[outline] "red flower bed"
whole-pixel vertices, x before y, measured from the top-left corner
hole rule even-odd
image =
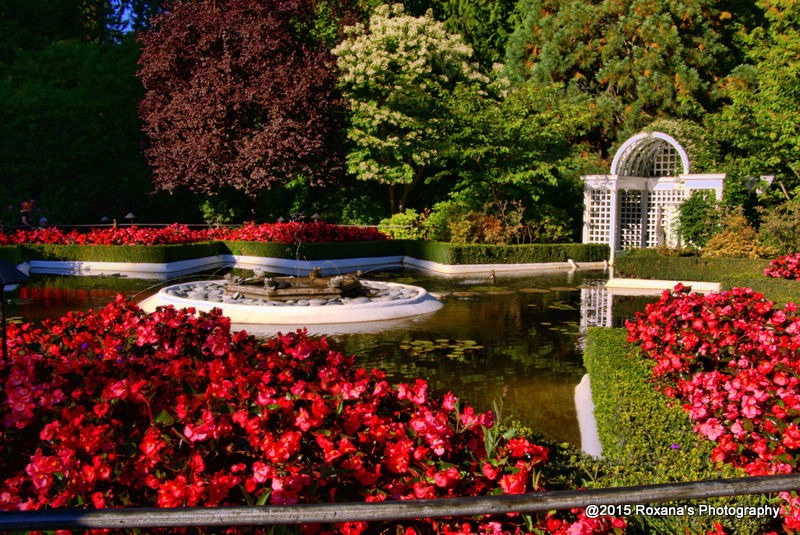
[[[239,228],[198,229],[194,230],[184,225],[175,224],[165,227],[148,227],[142,228],[134,226],[98,228],[85,232],[72,231],[64,232],[54,227],[50,228],[29,230],[17,230],[10,234],[0,234],[0,245],[27,244],[40,244],[121,245],[154,245],[192,243],[215,240],[242,241],[256,241],[282,243],[339,242],[377,240],[388,239],[388,236],[373,228],[347,227],[321,222],[306,223],[296,222],[263,224],[248,223]]]
[[[654,360],[653,374],[657,386],[668,396],[679,400],[694,422],[696,431],[716,443],[712,461],[731,463],[754,475],[796,472],[800,445],[800,318],[796,305],[789,303],[781,310],[762,295],[748,288],[739,288],[716,294],[700,295],[679,284],[672,293],[665,292],[657,303],[646,306],[646,312],[627,324],[629,342],[639,345],[645,357]],[[785,525],[788,529],[800,529],[800,504],[796,497],[786,494]]]
[[[484,433],[493,431],[493,414],[476,412],[451,393],[434,397],[423,380],[392,387],[382,371],[356,368],[352,358],[331,350],[324,339],[309,339],[301,331],[260,342],[242,332],[230,333],[230,321],[217,311],[207,314],[163,308],[149,316],[120,296],[101,311],[71,314],[38,327],[9,325],[9,362],[0,362],[3,379],[0,436],[0,509],[162,507],[376,501],[533,492],[544,489],[538,469],[548,460],[548,449],[519,436],[500,436],[497,448],[487,455]],[[389,532],[492,533],[532,532],[543,533],[607,533],[625,526],[621,519],[587,519],[580,511],[531,517],[513,515],[466,519],[400,521],[381,527]],[[304,532],[360,533],[368,527],[362,522],[331,526],[303,525]]]
[[[771,261],[768,267],[765,269],[764,274],[769,277],[780,278],[794,280],[800,279],[800,253],[795,253],[793,254],[781,256]]]

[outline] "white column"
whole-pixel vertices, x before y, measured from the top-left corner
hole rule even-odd
[[[619,223],[620,215],[618,209],[618,190],[617,181],[615,180],[610,184],[611,188],[609,234],[610,256],[610,264],[613,264],[615,256],[615,251],[617,250],[619,241]]]

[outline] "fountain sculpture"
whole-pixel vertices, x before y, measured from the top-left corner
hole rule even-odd
[[[397,283],[362,280],[359,272],[332,276],[322,276],[320,268],[315,268],[306,276],[269,276],[257,270],[253,276],[244,278],[228,275],[225,279],[187,282],[166,287],[139,304],[147,312],[153,311],[159,306],[172,305],[178,308],[194,307],[197,311],[218,308],[236,324],[258,324],[303,326],[321,324],[359,323],[400,319],[431,313],[441,308],[442,303],[421,287]]]

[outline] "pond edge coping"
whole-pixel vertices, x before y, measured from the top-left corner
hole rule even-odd
[[[305,260],[223,254],[214,256],[164,263],[139,263],[117,262],[32,260],[27,262],[31,274],[46,274],[84,276],[121,276],[140,279],[164,280],[209,270],[229,268],[258,269],[273,273],[306,275],[312,268],[319,267],[324,275],[328,275],[359,270],[367,272],[382,269],[407,267],[427,273],[448,276],[454,276],[497,273],[521,273],[548,271],[572,271],[580,269],[607,269],[607,262],[582,262],[578,265],[574,261],[546,263],[497,264],[470,264],[452,265],[439,263],[402,255],[377,257],[319,260]]]

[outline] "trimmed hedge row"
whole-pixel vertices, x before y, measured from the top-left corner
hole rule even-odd
[[[626,329],[589,328],[583,362],[590,376],[595,417],[605,460],[605,475],[591,484],[597,487],[624,486],[738,477],[745,477],[745,473],[728,465],[716,466],[711,461],[712,442],[695,433],[690,419],[680,406],[673,404],[650,383],[650,363],[630,356],[635,349],[627,343]],[[717,521],[735,534],[764,533],[768,519],[748,517],[743,518],[698,516],[650,516],[630,518],[645,533],[707,533]],[[728,498],[708,499],[707,503],[717,506],[727,505],[746,506],[765,505],[767,498],[763,496],[740,496]]]
[[[351,242],[338,242],[286,244],[244,241],[230,241],[222,242],[227,249],[227,253],[239,256],[247,256],[281,258],[297,258],[303,260],[314,260],[337,259],[367,257],[400,256],[405,255],[405,240],[381,240],[379,241]]]
[[[97,245],[65,245],[43,244],[26,244],[18,246],[20,257],[29,260],[117,262],[148,263],[166,263],[218,255],[228,253],[227,249],[222,242],[198,242],[200,243],[160,245],[121,245],[117,246]]]
[[[790,302],[800,303],[800,281],[769,278],[764,275],[764,270],[769,266],[769,260],[761,259],[685,257],[659,255],[656,250],[642,250],[632,254],[628,254],[615,258],[614,269],[617,276],[631,278],[715,282],[720,282],[723,289],[729,289],[735,287],[748,287],[767,296],[776,303],[783,304]]]
[[[649,279],[680,280],[689,280],[713,282],[723,281],[726,277],[735,276],[753,278],[763,278],[764,269],[769,265],[769,261],[760,259],[723,258],[664,256],[652,251],[651,255],[640,253],[615,257],[614,265],[615,272],[622,277]]]
[[[577,262],[601,262],[609,257],[609,246],[598,244],[543,244],[504,246],[455,244],[417,240],[381,240],[377,241],[286,244],[240,241],[208,242],[174,245],[128,245],[120,246],[36,244],[0,247],[0,257],[14,263],[31,260],[92,261],[150,263],[164,263],[225,254],[292,259],[313,260],[410,255],[416,258],[445,264],[522,263],[539,263],[566,262],[569,258]]]
[[[425,260],[454,265],[463,264],[502,264],[525,263],[546,263],[565,262],[570,259],[576,262],[601,262],[609,258],[610,252],[608,245],[602,244],[545,244],[499,245],[460,244],[416,240],[407,240],[406,255]]]
[[[25,259],[22,254],[20,247],[12,245],[8,245],[4,246],[0,246],[0,259],[4,260],[8,262],[13,265],[17,265],[23,262]]]

